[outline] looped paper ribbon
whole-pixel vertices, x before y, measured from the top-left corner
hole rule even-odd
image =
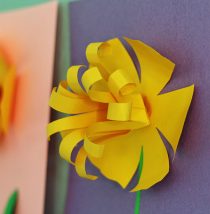
[[[161,139],[157,129],[165,136],[175,152],[182,130],[186,116],[192,97],[194,89],[194,85],[165,94],[158,95],[170,79],[173,71],[174,65],[173,63],[142,42],[125,38],[126,41],[133,50],[140,64],[141,70],[141,82],[133,62],[125,48],[119,39],[115,38],[101,43],[93,43],[89,44],[86,51],[89,67],[80,78],[78,71],[86,66],[74,66],[70,67],[67,73],[67,81],[63,81],[59,84],[58,88],[54,88],[51,95],[49,105],[54,109],[58,111],[70,115],[63,118],[52,122],[48,124],[48,137],[58,132],[61,132],[62,140],[60,146],[60,155],[66,160],[75,166],[77,173],[82,177],[94,180],[98,176],[87,174],[85,165],[87,157],[94,166],[98,168],[103,175],[109,179],[116,181],[124,188],[129,184],[137,169],[142,147],[144,152],[144,163],[141,174],[141,178],[136,186],[132,191],[146,189],[163,179],[169,170],[169,163],[167,151]],[[71,154],[81,141],[83,141],[76,158],[76,160],[72,160]]]
[[[4,52],[0,50],[0,132],[1,134],[5,134],[7,133],[9,128],[10,118],[11,114],[13,97],[15,81],[15,70],[13,65],[12,67],[9,61],[5,56],[6,55],[2,53]]]

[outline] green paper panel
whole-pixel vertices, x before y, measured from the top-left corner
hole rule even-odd
[[[69,164],[65,161],[61,159],[58,152],[59,150],[59,144],[60,140],[59,137],[54,137],[56,138],[52,139],[49,145],[48,167],[47,174],[46,192],[45,209],[45,213],[49,213],[53,214],[64,213],[67,192]],[[62,1],[59,5],[58,17],[57,36],[56,50],[55,59],[55,69],[53,85],[58,85],[59,81],[66,78],[66,72],[70,64],[70,47],[69,40],[70,42],[69,24],[68,20],[69,20],[68,1]],[[52,111],[51,120],[59,119],[59,114]]]
[[[0,12],[9,11],[7,10],[12,10],[16,9],[30,6],[42,3],[48,2],[50,0],[0,0]]]
[[[49,1],[51,0],[0,0],[0,12],[4,12],[9,10],[20,9],[18,8],[28,7],[39,4],[44,3]],[[78,1],[76,0],[58,0],[58,2],[62,3],[66,3],[74,1]]]

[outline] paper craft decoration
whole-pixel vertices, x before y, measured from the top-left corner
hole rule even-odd
[[[13,94],[14,96],[15,76],[15,67],[9,62],[9,58],[7,58],[3,50],[2,51],[0,47],[0,134],[4,134],[3,135],[7,134],[11,117],[12,104],[14,100]]]
[[[89,63],[89,68],[85,71],[80,79],[78,75],[80,69],[86,67],[81,65],[70,67],[67,74],[67,81],[61,82],[58,88],[54,88],[52,92],[49,105],[54,109],[60,112],[71,115],[49,123],[48,128],[48,137],[60,131],[63,138],[59,150],[61,156],[66,160],[75,166],[76,171],[80,176],[94,181],[98,176],[87,174],[85,164],[87,157],[94,166],[98,168],[103,175],[109,179],[117,182],[124,188],[129,184],[137,169],[139,162],[141,150],[143,153],[143,167],[139,181],[132,191],[147,189],[163,179],[169,171],[169,160],[166,148],[158,132],[158,130],[165,136],[175,153],[192,97],[194,89],[194,85],[164,94],[159,94],[170,79],[174,68],[174,64],[147,45],[140,41],[127,38],[124,39],[134,51],[139,62],[141,70],[141,75],[139,76],[136,68],[131,58],[123,45],[119,39],[115,38],[104,42],[92,43],[87,46],[86,53],[87,59]],[[73,151],[83,139],[84,142],[79,150],[75,161],[72,160],[71,155]]]
[[[67,192],[69,169],[69,165],[61,159],[56,152],[58,144],[51,144],[48,150],[48,165],[46,185],[45,210],[46,213],[50,212],[51,214],[64,213]],[[68,4],[71,0],[59,0],[58,21],[57,28],[56,51],[55,73],[54,76],[55,80],[58,81],[62,80],[70,63],[70,50],[69,41],[70,37],[69,24],[69,9]],[[27,0],[23,1],[17,0],[0,1],[0,12],[4,11],[13,10],[39,4],[44,3],[51,1],[52,0]]]
[[[44,212],[44,204],[46,173],[48,145],[45,132],[46,126],[49,120],[49,111],[48,102],[52,80],[54,61],[54,53],[56,29],[57,4],[55,1],[31,8],[0,14],[0,43],[11,56],[16,67],[17,85],[15,91],[14,112],[12,112],[12,119],[8,134],[5,136],[4,141],[0,145],[0,169],[1,173],[0,186],[0,213],[3,213],[4,208],[11,193],[14,189],[18,189],[19,195],[16,209],[16,213],[34,213],[39,214]]]

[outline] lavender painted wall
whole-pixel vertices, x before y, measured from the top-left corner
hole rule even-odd
[[[206,214],[210,213],[210,1],[206,0],[201,1],[189,0],[108,0],[102,1],[96,0],[89,0],[70,4],[70,13],[72,48],[72,64],[82,64],[86,63],[85,56],[85,49],[88,43],[92,42],[101,41],[114,37],[118,37],[127,36],[134,39],[139,39],[147,43],[164,55],[176,63],[176,67],[172,80],[162,92],[165,92],[195,83],[195,93],[191,108],[189,112],[183,134],[182,135],[176,156],[170,173],[164,181],[152,188],[142,193],[141,214],[152,214],[156,213],[161,214]],[[134,209],[135,194],[122,190],[118,185],[108,181],[103,178],[93,182],[82,179],[77,176],[73,168],[71,168],[70,173],[66,213],[75,214],[132,214]]]

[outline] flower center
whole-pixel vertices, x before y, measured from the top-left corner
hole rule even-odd
[[[108,120],[121,121],[129,121],[138,122],[142,124],[141,128],[142,127],[148,126],[150,124],[146,106],[145,105],[143,98],[141,95],[142,94],[133,94],[126,97],[125,102],[127,99],[127,102],[111,103],[108,104],[107,118]]]

